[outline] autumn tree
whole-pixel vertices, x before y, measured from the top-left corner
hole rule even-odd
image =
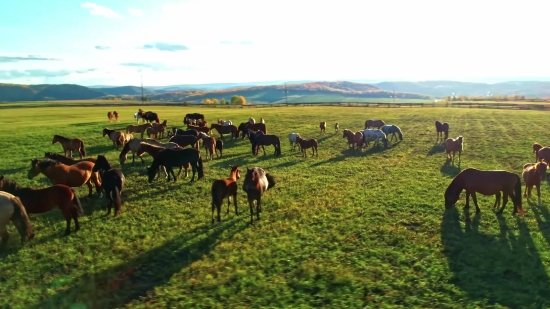
[[[244,96],[240,96],[234,95],[231,99],[231,105],[246,105],[246,98],[245,100]]]
[[[218,99],[215,98],[211,100],[212,104],[219,104],[219,103]]]
[[[226,102],[225,98],[223,98],[220,100],[220,104],[223,105],[227,105],[227,100]]]

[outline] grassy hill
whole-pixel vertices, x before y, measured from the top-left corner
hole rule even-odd
[[[120,87],[114,87],[96,88],[92,88],[92,89],[103,93],[109,95],[119,96],[124,95],[136,95],[141,96],[141,87],[133,86],[122,86]],[[144,87],[143,92],[145,94],[152,94],[156,92],[152,90]]]
[[[0,84],[0,101],[38,101],[55,99],[56,100],[81,100],[92,99],[105,96],[105,93],[82,86],[72,84],[50,85],[30,85],[8,84]]]

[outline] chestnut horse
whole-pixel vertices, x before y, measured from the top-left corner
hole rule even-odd
[[[320,122],[320,126],[321,134],[325,134],[326,127],[327,123],[325,122]]]
[[[125,178],[121,171],[118,169],[113,169],[104,155],[98,155],[96,162],[92,170],[94,172],[103,171],[102,182],[102,187],[105,191],[108,200],[107,211],[108,216],[111,212],[111,207],[114,207],[115,211],[114,216],[116,216],[121,213],[121,209],[122,203],[121,198],[121,194],[124,186]]]
[[[459,198],[461,192],[466,189],[466,203],[465,208],[468,209],[470,196],[472,196],[473,201],[476,208],[476,214],[481,213],[477,203],[476,193],[487,195],[495,195],[496,199],[494,207],[495,209],[500,199],[500,192],[503,192],[503,203],[502,208],[496,213],[501,215],[510,196],[514,204],[514,213],[525,214],[522,208],[521,185],[521,179],[517,174],[506,171],[498,170],[480,170],[472,168],[467,168],[458,174],[449,185],[445,192],[445,207],[448,209],[455,205]]]
[[[113,111],[113,115],[115,119],[115,122],[118,122],[119,120],[119,113],[117,111]]]
[[[541,183],[546,177],[546,172],[548,167],[546,161],[542,161],[535,164],[531,164],[529,163],[524,165],[522,176],[524,180],[525,184],[525,190],[523,196],[527,198],[528,201],[531,196],[531,191],[534,185],[537,190],[538,202],[538,206],[541,207],[540,188]]]
[[[216,139],[213,137],[206,134],[200,131],[199,135],[199,139],[201,139],[202,140],[207,153],[206,159],[208,160],[208,159],[210,155],[210,160],[213,160],[213,157],[215,153],[217,157],[216,148]]]
[[[160,137],[163,138],[167,128],[167,120],[164,120],[161,124],[157,124],[155,123],[151,125],[153,126],[149,128],[148,127],[146,131],[149,138],[152,134],[156,140],[158,138],[158,134],[160,133]]]
[[[240,172],[237,165],[229,165],[231,169],[229,178],[225,179],[217,179],[213,181],[211,189],[212,201],[212,223],[215,223],[214,213],[217,208],[217,218],[218,222],[221,222],[221,214],[220,216],[221,208],[223,203],[223,199],[227,197],[228,204],[227,215],[230,211],[230,201],[231,195],[233,199],[236,215],[239,215],[238,211],[237,202],[237,190],[238,192],[237,180],[240,179]]]
[[[145,152],[152,156],[154,160],[159,152],[165,149],[169,148],[173,149],[180,148],[178,144],[172,143],[166,143],[171,145],[169,147],[165,147],[161,145],[155,145],[148,142],[140,142],[140,147],[137,154],[140,158]],[[185,178],[189,177],[188,176],[188,169],[190,168],[190,164],[186,164],[188,165],[181,166],[178,175],[179,178],[183,167],[185,167]],[[168,174],[165,167],[161,165],[158,170],[158,178],[160,178],[161,168],[167,178]]]
[[[364,137],[362,132],[358,131],[359,132],[354,132],[348,129],[344,129],[343,132],[343,138],[347,138],[348,142],[348,145],[351,150],[355,150],[355,145],[357,145],[357,149],[360,150],[363,148],[363,139]]]
[[[110,110],[107,115],[110,123],[111,121],[112,123],[113,118],[113,114]]]
[[[34,231],[31,223],[29,219],[24,206],[19,198],[7,192],[0,191],[0,239],[1,237],[0,252],[1,252],[6,248],[9,237],[7,230],[7,224],[11,221],[17,229],[21,237],[21,244],[27,239],[30,240],[34,238]]]
[[[21,200],[28,214],[36,214],[48,212],[52,210],[57,206],[61,211],[66,221],[65,235],[69,235],[71,232],[70,228],[71,224],[71,219],[73,219],[75,224],[75,232],[80,229],[78,217],[83,215],[83,210],[80,202],[74,191],[69,187],[65,185],[59,184],[46,188],[40,189],[36,189],[28,187],[20,187],[16,182],[1,175],[0,176],[0,191],[4,191],[12,194],[18,196]]]
[[[58,184],[63,184],[72,187],[79,187],[85,184],[89,187],[89,197],[92,197],[92,190],[93,188],[92,183],[93,181],[100,199],[102,196],[101,182],[100,184],[98,173],[92,171],[94,163],[86,161],[79,162],[72,165],[66,165],[57,161],[49,159],[31,159],[31,167],[28,172],[28,179],[32,179],[39,174],[42,173],[48,178],[53,185]]]
[[[62,146],[65,156],[68,152],[71,158],[72,157],[72,151],[74,150],[78,151],[81,160],[85,155],[86,157],[86,152],[84,144],[82,140],[78,138],[72,139],[61,136],[56,134],[53,138],[52,143],[53,144],[59,142]]]
[[[445,148],[447,156],[447,160],[451,159],[451,151],[452,153],[452,161],[454,164],[454,160],[456,152],[458,152],[458,156],[459,164],[460,164],[461,157],[461,153],[463,150],[463,140],[464,140],[462,136],[457,136],[459,137],[455,139],[451,138],[447,138],[445,141]]]
[[[299,136],[297,136],[296,139],[297,143],[300,145],[300,149],[302,153],[302,157],[307,157],[307,155],[306,151],[308,148],[312,148],[312,157],[316,154],[317,158],[318,156],[318,144],[317,139],[312,138],[307,140],[303,139]]]
[[[385,123],[383,120],[368,120],[365,122],[365,126],[364,129],[368,129],[370,127],[378,128],[379,129],[386,124]]]
[[[152,124],[150,123],[143,123],[145,124],[137,125],[131,125],[127,126],[126,131],[126,133],[140,133],[141,135],[141,139],[145,138],[144,137],[144,134],[147,129],[148,128],[152,127]]]
[[[222,125],[214,123],[212,123],[210,127],[210,130],[215,129],[220,135],[222,140],[225,140],[223,134],[231,134],[231,140],[233,140],[233,138],[237,139],[238,137],[237,131],[237,127],[231,124],[232,125]]]
[[[250,210],[250,224],[253,224],[253,215],[254,201],[256,201],[256,210],[257,220],[260,220],[260,212],[262,211],[261,204],[261,198],[264,193],[269,189],[275,186],[276,183],[274,178],[269,174],[265,172],[262,168],[258,167],[248,168],[247,166],[247,171],[242,188],[246,193],[249,204]]]
[[[335,129],[335,133],[338,133],[339,127],[339,123],[337,123],[339,122],[335,123],[334,128]]]
[[[444,134],[444,139],[446,139],[448,138],[449,128],[449,124],[445,122],[443,123],[440,122],[436,120],[435,123],[437,134],[437,140],[439,140],[440,134],[443,141],[443,132]]]
[[[125,136],[124,132],[117,131],[113,129],[104,128],[103,131],[103,137],[108,136],[111,141],[112,141],[114,150],[115,146],[117,150],[118,150],[120,146],[124,146],[125,144]]]

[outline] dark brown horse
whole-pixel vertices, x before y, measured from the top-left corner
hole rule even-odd
[[[223,134],[231,134],[231,140],[238,138],[237,127],[233,125],[228,125],[226,126],[214,123],[212,123],[209,130],[216,129],[220,135],[222,140],[225,140]]]
[[[247,122],[242,122],[237,128],[237,137],[240,133],[241,134],[243,141],[246,136],[248,131],[248,129],[247,128],[249,123]]]
[[[157,113],[150,111],[145,112],[141,109],[139,109],[138,113],[139,113],[141,118],[147,120],[147,122],[151,122],[155,121],[157,124],[160,123],[160,119]]]
[[[539,160],[539,158],[538,153],[540,149],[544,148],[541,144],[537,143],[533,143],[532,148],[533,152],[535,155],[535,162],[538,162]]]
[[[265,156],[266,154],[264,146],[266,146],[273,145],[275,149],[275,153],[273,153],[277,156],[281,156],[281,151],[280,140],[278,136],[274,135],[260,134],[256,134],[252,141],[251,139],[252,145],[252,149],[253,155],[257,155],[259,150],[259,146],[262,146],[264,154]],[[249,139],[251,135],[249,135]]]
[[[111,121],[112,123],[113,118],[113,114],[110,110],[107,115],[110,123]]]
[[[191,180],[192,183],[195,178],[195,174],[198,173],[198,180],[204,178],[203,162],[199,150],[188,148],[185,149],[175,148],[173,149],[165,149],[159,152],[155,158],[151,166],[147,168],[148,177],[148,181],[150,184],[153,180],[156,172],[160,166],[166,167],[168,173],[168,181],[170,181],[170,173],[174,178],[174,183],[177,179],[177,178],[173,171],[173,167],[179,167],[191,164],[193,174]]]
[[[168,148],[176,148],[180,147],[177,144],[173,143],[166,143],[168,144],[172,144],[177,145],[174,147],[173,145],[170,147],[166,147],[164,146],[151,144],[150,142],[141,142],[140,144],[140,148],[137,153],[138,157],[144,154],[145,153],[147,153],[153,157],[153,159],[163,150]],[[186,164],[188,165],[181,166],[177,176],[179,177],[181,174],[183,168],[185,168],[185,178],[189,177],[188,176],[188,169],[191,168],[190,164]],[[158,178],[160,178],[161,170],[163,171],[166,176],[168,176],[168,174],[165,167],[161,165],[158,170]]]
[[[198,132],[202,132],[206,134],[208,134],[210,130],[208,127],[195,126],[189,125],[187,126],[187,130],[194,130]]]
[[[550,146],[546,146],[548,147],[544,147],[538,150],[537,154],[538,158],[538,162],[543,160],[547,162],[550,162]]]
[[[52,142],[52,144],[59,142],[62,146],[65,156],[68,152],[71,158],[72,156],[73,158],[72,153],[73,150],[78,151],[81,160],[85,155],[86,157],[86,152],[84,144],[82,140],[78,138],[72,139],[68,138],[58,135],[54,135]]]
[[[119,120],[119,113],[117,111],[113,111],[113,115],[115,119],[115,122],[118,122]]]
[[[253,123],[248,123],[246,128],[248,129],[246,130],[260,131],[264,133],[265,134],[267,134],[267,131],[265,123],[257,123],[251,124]]]
[[[443,140],[448,138],[449,128],[449,124],[445,122],[443,123],[440,122],[436,120],[435,123],[437,134],[437,140],[439,140],[440,135],[442,139]],[[443,134],[444,132],[444,136],[443,138]]]
[[[235,210],[236,215],[238,216],[237,197],[238,188],[237,184],[237,180],[240,179],[240,172],[237,165],[230,165],[231,170],[230,173],[230,177],[226,179],[217,179],[213,181],[211,189],[212,201],[212,223],[215,223],[214,212],[217,208],[217,216],[218,222],[221,222],[221,214],[220,216],[221,208],[223,203],[223,199],[227,197],[228,205],[227,214],[229,214],[230,209],[230,198],[232,195],[234,204]]]
[[[535,186],[537,190],[538,202],[538,206],[541,207],[540,188],[541,182],[546,179],[546,172],[548,167],[546,161],[542,161],[535,164],[525,164],[522,175],[525,183],[525,189],[523,197],[524,195],[528,200],[531,196],[531,191],[533,186]]]
[[[382,120],[368,120],[365,122],[365,126],[364,129],[367,129],[371,127],[380,129],[381,127],[385,125],[385,122]]]
[[[306,151],[308,148],[312,148],[312,158],[316,153],[318,158],[318,144],[317,139],[312,138],[307,140],[303,139],[298,135],[297,137],[296,135],[296,141],[299,145],[302,153],[302,157],[307,157],[307,155]]]
[[[253,224],[253,215],[254,201],[256,201],[256,210],[257,220],[260,220],[260,212],[262,211],[261,204],[261,199],[263,194],[269,189],[275,186],[276,183],[274,178],[269,174],[265,172],[262,168],[258,167],[251,168],[247,168],[247,173],[246,173],[242,189],[246,192],[249,204],[250,210],[250,224]]]
[[[121,194],[124,186],[125,178],[121,171],[118,169],[113,169],[104,155],[98,155],[95,165],[93,167],[93,172],[103,171],[102,182],[102,187],[105,192],[107,196],[108,201],[107,210],[107,215],[111,214],[111,208],[114,207],[115,211],[114,216],[120,215],[122,203],[121,198]]]
[[[195,149],[199,150],[199,141],[198,137],[189,135],[176,135],[172,137],[171,137],[169,141],[178,144],[180,147],[185,148],[186,146],[190,146]]]
[[[188,113],[184,118],[183,123],[187,125],[190,119],[191,120],[202,120],[204,123],[205,118],[203,114],[197,113]]]
[[[500,170],[480,170],[471,168],[467,168],[458,174],[452,181],[445,192],[445,207],[448,209],[456,204],[462,191],[466,189],[466,202],[465,209],[469,209],[469,201],[471,195],[476,208],[476,213],[480,212],[477,202],[476,193],[487,195],[495,195],[496,199],[494,206],[495,210],[500,201],[500,194],[503,193],[503,204],[501,209],[496,212],[501,215],[510,196],[514,204],[513,214],[518,213],[523,216],[524,212],[522,205],[522,200],[521,179],[517,174]]]
[[[79,230],[80,226],[77,218],[83,214],[83,210],[80,201],[72,189],[66,185],[58,184],[47,188],[39,189],[35,189],[27,187],[22,187],[12,180],[0,175],[0,191],[4,191],[12,194],[20,198],[28,214],[37,214],[52,211],[55,207],[59,207],[66,221],[65,236],[70,234],[71,219],[73,219],[75,224],[75,232]]]
[[[451,160],[451,152],[452,154],[452,161],[454,164],[455,153],[458,152],[458,156],[459,164],[460,164],[461,157],[461,153],[463,150],[463,145],[464,139],[462,136],[458,136],[456,139],[451,138],[447,138],[445,141],[445,148],[447,156],[447,160]]]

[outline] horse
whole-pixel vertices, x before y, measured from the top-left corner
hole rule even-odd
[[[531,196],[531,191],[533,186],[535,186],[537,190],[538,202],[538,206],[541,207],[540,188],[541,183],[546,177],[546,172],[548,167],[546,161],[542,161],[535,164],[525,164],[522,174],[522,177],[525,183],[525,190],[523,196],[527,197],[527,201]]]
[[[0,235],[1,239],[0,252],[5,250],[9,237],[7,230],[7,225],[10,220],[18,231],[21,237],[21,244],[27,239],[31,241],[34,237],[34,230],[28,216],[24,206],[20,198],[6,192],[0,191]]]
[[[78,151],[81,160],[85,155],[86,157],[86,152],[85,148],[84,143],[81,139],[77,138],[73,139],[67,138],[56,134],[53,138],[52,143],[53,144],[59,142],[62,146],[64,153],[64,155],[70,154],[70,157],[74,157],[72,155],[72,151],[74,150]]]
[[[147,122],[151,122],[155,121],[157,124],[160,123],[160,118],[159,120],[158,114],[151,111],[144,112],[142,109],[139,109],[138,113],[140,114],[141,118],[146,120]]]
[[[245,136],[247,133],[248,128],[247,128],[249,123],[248,122],[244,122],[240,124],[237,129],[237,137],[241,132],[242,138],[244,141]]]
[[[221,214],[220,216],[221,208],[223,203],[223,199],[227,197],[228,205],[227,214],[229,214],[230,208],[230,198],[232,195],[234,204],[235,210],[236,215],[239,215],[238,211],[237,202],[237,190],[238,192],[237,180],[240,179],[240,171],[237,165],[229,165],[231,169],[229,178],[225,179],[217,179],[213,181],[211,189],[212,201],[212,224],[215,223],[214,212],[217,208],[217,216],[218,222],[221,222]]]
[[[387,148],[388,146],[388,141],[387,137],[383,131],[376,129],[367,129],[359,132],[363,133],[364,138],[363,140],[367,147],[368,147],[369,141],[375,140],[375,146],[378,146],[381,139],[384,144],[384,147]]]
[[[296,139],[297,143],[300,145],[300,149],[302,153],[302,157],[307,157],[306,151],[308,148],[312,148],[312,158],[317,152],[317,158],[318,156],[318,144],[317,139],[312,138],[307,140],[303,139],[299,136],[297,136]]]
[[[326,122],[320,122],[320,126],[321,134],[324,134],[326,129]]]
[[[204,115],[199,113],[187,113],[183,120],[183,123],[187,125],[188,124],[188,120],[200,120],[204,121]]]
[[[262,146],[264,153],[265,156],[266,154],[264,145],[265,146],[273,145],[275,149],[275,155],[280,157],[281,153],[280,144],[280,140],[278,136],[275,135],[259,134],[253,138],[252,143],[252,149],[253,155],[257,155],[258,154],[259,146]]]
[[[217,155],[217,151],[221,152],[220,153],[219,157],[222,158],[223,156],[223,150],[224,142],[220,139],[216,139],[215,144],[216,151],[216,155]]]
[[[103,170],[102,183],[102,187],[105,191],[108,200],[107,211],[108,216],[111,212],[111,207],[114,207],[115,211],[114,216],[120,215],[122,203],[121,198],[121,194],[124,186],[125,178],[121,171],[118,169],[113,169],[104,155],[98,155],[96,162],[91,171],[96,172]]]
[[[539,150],[543,148],[543,146],[541,144],[537,143],[533,143],[532,148],[534,154],[535,152],[535,162],[536,162],[540,161],[538,159],[538,154]]]
[[[444,139],[448,139],[449,124],[445,122],[443,123],[440,122],[436,120],[435,123],[437,134],[437,141],[441,135],[443,141],[443,132],[445,135],[444,134]]]
[[[75,232],[80,229],[78,217],[83,215],[83,209],[79,200],[75,193],[70,187],[61,184],[57,184],[47,188],[40,189],[36,189],[28,187],[22,187],[12,180],[0,175],[0,191],[4,191],[14,195],[20,198],[28,214],[38,214],[48,212],[52,210],[57,206],[61,211],[66,221],[65,235],[69,235],[71,232],[70,228],[71,224],[71,219],[73,219],[75,224]]]
[[[223,134],[231,134],[231,140],[233,140],[233,138],[237,139],[238,137],[237,131],[237,127],[231,124],[229,125],[219,125],[221,124],[212,123],[210,127],[210,130],[215,129],[220,135],[222,140],[225,140]]]
[[[90,162],[95,163],[96,159],[97,158],[85,158],[80,160],[76,160],[72,158],[67,157],[63,155],[51,152],[45,152],[44,155],[47,158],[57,161],[66,165],[71,165],[82,162]]]
[[[364,129],[367,129],[371,127],[379,129],[386,124],[385,123],[383,120],[368,120],[365,122]]]
[[[359,132],[354,132],[348,129],[344,129],[343,132],[343,138],[347,138],[348,141],[348,145],[351,150],[355,150],[355,145],[357,145],[357,149],[360,150],[363,148],[363,141],[364,137],[362,132],[358,131]]]
[[[152,127],[152,124],[150,123],[144,123],[140,125],[131,125],[127,126],[126,131],[126,133],[140,133],[141,135],[141,139],[145,138],[144,137],[144,134],[147,129],[148,128]]]
[[[92,182],[95,184],[96,190],[101,199],[102,195],[101,184],[99,178],[98,173],[92,171],[94,163],[86,161],[79,162],[72,165],[67,165],[51,159],[31,159],[31,165],[27,176],[29,180],[42,173],[49,179],[52,185],[63,184],[72,187],[79,187],[85,184],[89,187],[89,192],[88,196],[92,198]]]
[[[175,146],[168,147],[164,147],[160,145],[155,145],[148,142],[140,142],[140,147],[137,153],[140,158],[143,153],[147,153],[152,156],[154,160],[159,152],[165,149],[171,149],[180,148],[178,144],[172,143],[166,143]],[[189,163],[188,165],[181,166],[177,176],[179,177],[181,173],[183,168],[185,167],[185,178],[189,177],[188,176],[188,169],[191,167]],[[158,178],[160,178],[161,170],[163,171],[166,176],[168,176],[168,174],[165,167],[161,165],[158,170]]]
[[[177,135],[187,135],[198,136],[198,131],[193,129],[185,130],[184,130],[177,128],[174,127],[172,130],[172,136]]]
[[[147,136],[150,137],[152,134],[155,139],[159,138],[158,137],[159,132],[160,133],[160,137],[163,138],[166,131],[167,125],[167,120],[165,120],[160,124],[155,124],[157,123],[152,124],[152,126],[146,129]]]
[[[142,120],[142,124],[143,123],[146,121],[142,118],[141,118],[141,114],[138,112],[137,111],[134,115],[134,120],[135,118],[136,123],[139,123],[139,119],[143,119]]]
[[[118,122],[119,120],[119,113],[115,111],[113,111],[113,115],[115,119],[115,122]]]
[[[104,128],[103,131],[103,138],[107,135],[112,142],[113,144],[113,150],[116,146],[117,151],[118,150],[120,146],[124,146],[125,144],[125,135],[123,132],[117,131],[113,129]]]
[[[219,118],[218,123],[219,125],[224,126],[228,126],[232,125],[232,121],[230,120],[224,121],[226,120],[220,119]]]
[[[167,171],[174,177],[174,183],[177,179],[172,168],[173,166],[180,167],[189,164],[191,164],[193,174],[191,180],[193,183],[195,176],[198,172],[198,180],[204,178],[203,164],[200,151],[195,149],[185,149],[175,148],[173,149],[165,149],[160,151],[154,159],[152,165],[147,168],[148,176],[148,182],[152,183],[155,173],[161,165],[166,167]],[[168,181],[170,181],[170,174],[168,174]]]
[[[248,122],[251,124],[255,124],[256,123],[254,118],[250,117],[252,118],[249,118]]]
[[[291,151],[294,151],[296,146],[297,144],[301,152],[301,149],[298,142],[297,141],[297,137],[300,137],[299,133],[290,133],[289,135],[289,139],[291,147]]]
[[[256,123],[254,124],[248,123],[246,127],[247,130],[261,131],[265,134],[267,134],[266,125],[262,123]]]
[[[401,130],[398,126],[394,125],[385,125],[381,127],[381,131],[382,131],[387,135],[392,134],[391,142],[393,139],[395,137],[397,141],[396,133],[397,134],[400,141],[404,140],[403,139],[403,135]]]
[[[339,129],[339,124],[337,121],[334,126],[335,132],[335,134],[337,134]]]
[[[264,193],[271,188],[275,186],[276,182],[274,178],[270,174],[265,172],[262,168],[258,167],[248,168],[247,166],[247,172],[243,184],[243,189],[246,193],[249,204],[250,210],[250,224],[253,224],[253,211],[254,201],[256,201],[256,210],[257,220],[260,220],[261,204],[261,198]]]
[[[472,168],[466,168],[453,179],[446,190],[444,195],[445,199],[445,208],[448,209],[455,205],[458,200],[462,190],[466,190],[466,202],[465,209],[469,209],[469,200],[471,195],[476,209],[476,214],[480,213],[477,201],[476,193],[487,195],[495,195],[496,199],[495,203],[493,207],[495,210],[500,201],[501,191],[503,194],[503,206],[496,212],[501,215],[510,196],[514,204],[514,208],[513,213],[525,214],[522,207],[521,186],[521,178],[516,174],[511,172],[500,170],[480,170]]]
[[[109,122],[112,122],[113,118],[113,114],[110,110],[107,115],[108,117]]]
[[[538,157],[537,162],[539,162],[543,160],[547,162],[550,162],[550,146],[546,146],[548,147],[544,147],[538,150],[538,152],[536,153]]]
[[[200,139],[202,139],[204,144],[204,149],[205,147],[207,155],[206,157],[206,161],[210,157],[211,162],[215,153],[217,157],[216,148],[216,141],[215,137],[209,136],[207,134],[200,132],[199,135]]]
[[[197,131],[198,132],[202,132],[208,134],[210,130],[210,128],[206,127],[204,127],[188,125],[187,127],[187,131],[188,130],[192,129]]]
[[[458,151],[458,155],[459,161],[460,164],[461,153],[463,150],[463,142],[464,138],[461,136],[457,136],[459,137],[455,139],[451,138],[447,138],[445,141],[445,148],[447,156],[447,160],[451,159],[451,151],[452,153],[452,161],[454,164],[454,160],[456,152]]]
[[[184,148],[189,145],[193,148],[199,150],[199,138],[194,136],[188,135],[175,135],[169,139],[169,142],[175,143],[179,145],[180,147]]]

